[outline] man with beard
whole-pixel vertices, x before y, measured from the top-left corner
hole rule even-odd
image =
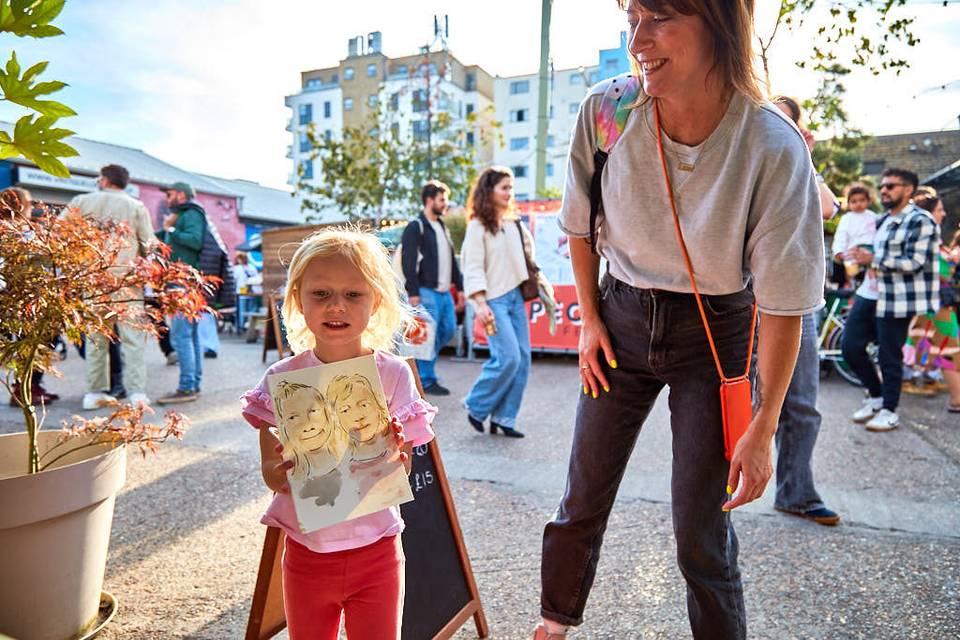
[[[462,276],[454,254],[453,242],[442,221],[442,217],[446,211],[449,187],[440,181],[432,180],[424,185],[421,192],[423,212],[408,224],[402,236],[401,257],[403,274],[410,305],[423,308],[436,325],[435,347],[433,359],[427,360],[416,360],[425,393],[440,396],[449,395],[449,390],[439,384],[435,370],[435,363],[440,350],[453,336],[456,325],[455,306],[450,291],[453,284],[460,293],[463,289]]]
[[[869,394],[862,407],[851,418],[871,431],[890,431],[899,425],[898,408],[902,379],[902,349],[912,317],[936,310],[939,305],[939,282],[937,274],[939,242],[939,227],[930,213],[914,205],[910,199],[919,184],[916,173],[902,169],[891,168],[883,172],[879,189],[881,202],[885,210],[878,223],[872,252],[864,247],[852,251],[858,262],[873,268],[857,294],[845,327],[842,342],[843,357],[863,383]],[[882,383],[866,353],[867,344],[874,341],[879,344],[879,358]]]

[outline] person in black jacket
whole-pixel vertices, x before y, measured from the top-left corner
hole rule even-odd
[[[452,337],[455,331],[456,321],[454,301],[450,293],[451,285],[457,286],[458,296],[462,296],[463,283],[451,238],[442,221],[442,217],[446,211],[449,187],[440,181],[432,180],[424,185],[421,192],[423,212],[408,224],[403,233],[401,258],[406,290],[411,306],[422,307],[436,324],[435,351],[431,360],[417,360],[418,370],[425,392],[432,395],[449,395],[450,391],[439,383],[435,370],[435,363],[440,350]]]

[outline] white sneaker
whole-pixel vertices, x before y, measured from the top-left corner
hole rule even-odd
[[[82,408],[85,410],[92,410],[115,405],[118,403],[117,399],[108,394],[100,392],[89,392],[84,395],[82,403]]]
[[[897,414],[884,408],[879,411],[870,421],[866,423],[865,428],[870,431],[879,432],[891,431],[899,426],[899,418]]]
[[[852,416],[852,420],[857,423],[865,423],[875,416],[883,408],[883,399],[882,398],[866,398],[861,406]]]
[[[128,396],[127,400],[131,405],[136,406],[139,404],[143,404],[145,407],[149,407],[151,402],[148,396],[144,393],[134,393]]]

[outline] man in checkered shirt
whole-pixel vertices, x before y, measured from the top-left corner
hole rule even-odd
[[[939,305],[939,280],[936,272],[940,238],[940,229],[930,213],[914,205],[910,199],[918,185],[916,173],[902,169],[890,168],[881,175],[880,200],[886,210],[878,222],[873,249],[859,248],[854,251],[857,261],[872,266],[874,273],[857,292],[844,331],[842,343],[843,357],[863,383],[869,394],[862,407],[853,414],[852,419],[872,431],[889,431],[900,425],[897,413],[902,381],[902,350],[911,320],[914,316],[936,310]],[[870,342],[879,343],[879,359],[882,383],[865,350]]]

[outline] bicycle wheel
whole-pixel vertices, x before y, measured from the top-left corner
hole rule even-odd
[[[834,370],[845,380],[849,383],[855,386],[863,386],[861,381],[844,360],[841,354],[841,346],[843,331],[843,327],[839,326],[834,328],[828,335],[825,341],[825,347],[828,351],[835,352],[836,355],[830,356]]]

